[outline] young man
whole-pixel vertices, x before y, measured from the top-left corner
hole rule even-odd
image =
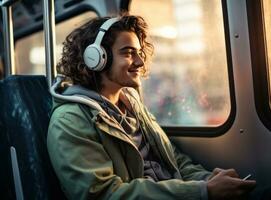
[[[48,132],[48,150],[54,168],[65,193],[69,199],[180,199],[188,200],[213,199],[239,199],[248,193],[255,185],[255,181],[244,181],[238,178],[238,174],[232,169],[227,170],[215,169],[212,174],[199,165],[194,165],[188,157],[177,150],[157,123],[153,117],[142,103],[140,97],[135,89],[141,87],[141,77],[147,75],[148,71],[146,63],[152,53],[152,44],[147,41],[147,25],[142,17],[126,15],[119,18],[95,18],[71,33],[64,42],[63,56],[57,67],[58,72],[64,77],[52,87],[51,92],[54,97],[54,109],[51,119]]]

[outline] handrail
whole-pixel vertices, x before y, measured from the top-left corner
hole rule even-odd
[[[45,39],[45,53],[46,59],[45,58],[46,72],[47,81],[50,88],[55,77],[56,72],[55,71],[55,23],[54,1],[55,0],[44,0],[43,2],[44,4],[43,9],[44,7],[43,13],[44,11],[44,20],[43,20]]]
[[[8,5],[8,1],[3,1],[5,2],[1,2],[2,11],[3,19],[3,26],[4,32],[3,30],[4,38],[4,42],[6,55],[5,62],[4,77],[6,77],[10,75],[15,74],[15,70],[14,51],[14,43],[13,28],[12,11],[11,2],[10,0]]]

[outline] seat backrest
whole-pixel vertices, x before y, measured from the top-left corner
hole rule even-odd
[[[0,194],[6,194],[4,199],[15,199],[15,192],[9,152],[10,145],[16,148],[24,199],[33,199],[37,200],[52,199],[65,199],[56,176],[52,168],[47,151],[46,142],[47,132],[52,104],[51,96],[48,90],[46,79],[44,76],[14,76],[11,76],[0,82],[0,120],[0,157],[4,159],[3,172],[2,169],[0,173],[1,180],[4,176],[4,182],[1,181],[1,189]]]

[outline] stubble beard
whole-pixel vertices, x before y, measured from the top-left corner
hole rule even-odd
[[[128,81],[123,80],[119,80],[118,78],[113,76],[111,70],[109,70],[106,72],[106,76],[110,81],[115,83],[121,86],[122,87],[128,87],[137,88],[141,86],[141,81],[139,76],[138,79],[140,80],[136,81],[135,81],[131,79]]]

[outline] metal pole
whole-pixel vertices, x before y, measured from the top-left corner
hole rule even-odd
[[[45,61],[46,69],[46,75],[49,87],[51,87],[53,80],[55,77],[56,72],[55,71],[55,19],[54,4],[54,0],[44,0],[44,11],[43,9],[44,15],[44,21],[43,19],[45,38],[45,53],[46,57]]]
[[[15,70],[14,51],[14,45],[13,30],[12,11],[12,7],[10,6],[4,6],[2,7],[3,19],[4,37],[5,51],[6,57],[5,62],[4,73],[4,77],[6,77],[10,75],[15,74]]]

